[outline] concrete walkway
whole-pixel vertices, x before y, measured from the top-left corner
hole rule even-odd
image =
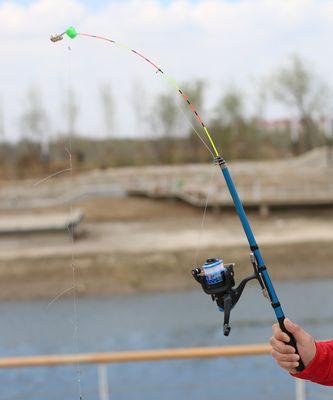
[[[67,213],[45,214],[26,214],[5,216],[1,216],[0,223],[0,235],[5,235],[12,234],[10,235],[33,233],[61,232],[68,233],[68,229],[74,228],[77,235],[80,222],[81,222],[84,216],[81,210],[77,209]]]

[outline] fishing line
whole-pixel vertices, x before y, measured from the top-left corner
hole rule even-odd
[[[205,141],[201,136],[192,123],[186,114],[185,110],[184,110],[182,105],[177,101],[176,100],[176,104],[179,109],[192,130],[194,131],[196,135],[205,147],[212,157],[213,160],[215,158],[214,154]]]
[[[208,187],[205,198],[205,203],[199,231],[198,237],[197,244],[194,257],[194,264],[192,265],[198,265],[198,261],[199,251],[204,247],[202,241],[203,234],[204,230],[204,225],[205,225],[208,206],[213,187],[213,179],[215,172],[215,171],[212,167],[211,169],[211,173],[210,175]]]
[[[75,287],[70,287],[68,288],[67,288],[62,291],[57,295],[48,303],[46,307],[48,308],[49,307],[54,304],[57,300],[65,294],[71,291]]]
[[[74,350],[77,355],[79,354],[79,325],[78,310],[77,287],[77,274],[74,251],[75,237],[74,224],[68,226],[68,231],[71,242],[71,264],[70,264],[72,275],[73,304],[73,325],[74,329],[73,336],[73,342]],[[68,146],[65,150],[68,156],[69,168],[68,168],[72,185],[73,183],[73,171],[72,148],[72,127],[69,120],[70,118],[70,96],[72,77],[71,53],[72,51],[70,45],[68,47],[68,63],[67,86],[67,97],[68,129]],[[76,377],[79,400],[83,400],[81,380],[82,371],[81,370],[81,365],[79,361],[76,361]],[[73,221],[73,202],[71,199],[70,204],[70,221]]]
[[[33,184],[33,186],[37,186],[57,176],[71,171],[70,168],[67,168],[56,172],[52,174],[47,176],[47,177],[41,179]]]

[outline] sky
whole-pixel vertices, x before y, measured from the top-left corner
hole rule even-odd
[[[203,79],[206,83],[206,96],[205,109],[200,111],[204,120],[208,118],[218,98],[232,88],[240,89],[244,95],[248,112],[253,114],[259,106],[257,95],[260,83],[282,65],[286,64],[291,55],[297,54],[304,58],[315,71],[333,87],[333,33],[333,0],[115,0],[111,1],[71,0],[0,0],[0,104],[5,121],[5,135],[7,139],[17,139],[22,132],[20,120],[28,106],[27,93],[30,88],[37,88],[42,95],[43,105],[49,116],[49,131],[50,138],[67,128],[64,110],[69,87],[73,88],[79,107],[78,130],[84,134],[100,137],[106,132],[99,91],[101,85],[106,84],[111,86],[115,102],[116,116],[114,133],[120,136],[143,136],[147,127],[137,124],[133,104],[139,105],[147,118],[151,115],[155,94],[172,90],[168,85],[150,66],[127,51],[95,40],[81,37],[71,40],[67,38],[55,44],[49,41],[50,34],[63,32],[69,24],[75,26],[78,31],[104,35],[145,53],[179,83]],[[293,111],[269,104],[261,110],[267,119],[289,114]]]

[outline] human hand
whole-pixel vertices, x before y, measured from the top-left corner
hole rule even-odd
[[[289,336],[281,330],[278,324],[274,324],[272,327],[273,331],[273,335],[270,339],[271,350],[271,354],[279,366],[291,373],[297,373],[296,369],[300,356],[305,367],[312,361],[316,353],[315,339],[298,325],[286,318],[284,321],[285,329],[293,335],[296,341],[299,355],[296,353],[294,348],[287,344],[290,340]]]

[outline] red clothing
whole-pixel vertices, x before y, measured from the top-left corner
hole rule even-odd
[[[333,340],[329,341],[321,342],[316,342],[316,355],[306,368],[302,372],[292,375],[294,376],[303,379],[309,380],[316,383],[323,385],[329,386],[333,386]]]

